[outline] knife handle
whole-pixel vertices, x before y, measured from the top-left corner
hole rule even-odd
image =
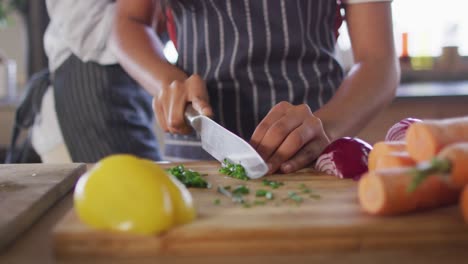
[[[192,104],[188,104],[186,107],[185,112],[185,117],[189,122],[189,123],[193,125],[193,120],[198,117],[201,116],[193,107]]]

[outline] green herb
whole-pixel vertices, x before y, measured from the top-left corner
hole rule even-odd
[[[249,194],[250,192],[250,190],[244,185],[241,185],[237,186],[237,187],[233,189],[232,193],[235,195],[240,195]]]
[[[250,208],[253,206],[249,203],[243,203],[243,207],[246,208]]]
[[[303,194],[304,193],[307,194],[307,193],[311,193],[312,191],[311,189],[307,188],[308,187],[304,184],[300,184],[299,187],[299,188]]]
[[[218,186],[217,191],[222,194],[232,199],[233,202],[237,203],[241,203],[241,204],[245,203],[245,200],[243,198],[243,197],[242,193],[235,194],[231,192],[225,188],[221,186]]]
[[[443,159],[433,158],[430,162],[421,164],[412,169],[410,173],[413,175],[413,179],[407,189],[407,192],[410,193],[416,190],[419,185],[423,182],[431,175],[435,173],[439,173],[446,174],[451,171],[452,165],[450,161]]]
[[[321,199],[321,196],[317,194],[310,194],[309,196],[310,198],[318,200]]]
[[[303,198],[297,194],[297,193],[293,191],[289,191],[288,193],[288,197],[285,199],[289,199],[294,201],[298,204],[302,203],[303,202]]]
[[[220,199],[215,199],[213,203],[216,205],[220,205],[221,203]]]
[[[284,183],[282,182],[274,181],[270,181],[265,179],[264,181],[263,179],[263,185],[265,186],[269,186],[274,189],[276,189],[284,185]]]
[[[264,205],[267,203],[265,201],[255,200],[254,203],[254,205],[261,205],[259,206]]]
[[[260,189],[256,191],[256,197],[265,197],[267,192],[268,192],[268,191],[261,189]]]
[[[177,178],[180,181],[187,187],[202,188],[209,188],[209,184],[203,179],[201,174],[198,172],[194,171],[190,169],[186,169],[183,165],[178,165],[167,170],[170,174]]]
[[[230,162],[226,159],[224,159],[222,163],[222,167],[219,170],[220,173],[224,174],[237,179],[244,180],[249,180],[249,179],[245,171],[245,169],[242,165],[238,164],[234,164]]]
[[[231,186],[227,185],[229,186],[225,186],[223,187],[227,190],[230,190],[231,188]]]
[[[256,191],[256,197],[264,197],[269,200],[272,200],[273,198],[273,193],[269,191],[261,189],[260,189]]]

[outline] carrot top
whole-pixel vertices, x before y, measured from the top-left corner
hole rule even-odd
[[[413,179],[411,183],[408,187],[407,192],[412,192],[416,190],[418,186],[428,178],[428,177],[437,173],[438,174],[447,175],[451,171],[452,167],[451,161],[447,159],[443,159],[435,157],[431,161],[418,164],[417,166],[413,168],[411,172],[413,176]]]

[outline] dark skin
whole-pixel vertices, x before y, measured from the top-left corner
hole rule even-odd
[[[252,136],[250,142],[268,164],[271,173],[278,171],[288,173],[296,171],[309,165],[331,141],[344,136],[354,136],[380,111],[393,99],[399,80],[399,70],[393,42],[392,24],[390,3],[379,2],[372,3],[349,5],[346,10],[348,26],[355,62],[352,68],[331,100],[314,113],[307,105],[293,105],[287,102],[281,102],[272,108],[265,118],[260,122]],[[191,130],[184,120],[184,111],[189,102],[202,114],[212,117],[213,111],[209,103],[209,97],[204,80],[198,75],[187,76],[183,71],[167,62],[162,54],[162,45],[151,27],[155,11],[159,8],[159,1],[143,0],[119,0],[117,4],[117,13],[113,31],[113,41],[114,49],[123,67],[144,87],[154,96],[153,106],[160,125],[163,130],[173,133],[187,133]]]

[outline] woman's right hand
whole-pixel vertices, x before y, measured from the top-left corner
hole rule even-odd
[[[201,114],[207,116],[213,116],[213,112],[209,102],[208,92],[204,80],[198,75],[194,74],[183,81],[176,80],[160,88],[158,94],[153,99],[153,108],[161,128],[166,132],[177,134],[187,134],[191,132],[191,128],[185,121],[184,115],[187,104],[191,103],[195,110]]]

